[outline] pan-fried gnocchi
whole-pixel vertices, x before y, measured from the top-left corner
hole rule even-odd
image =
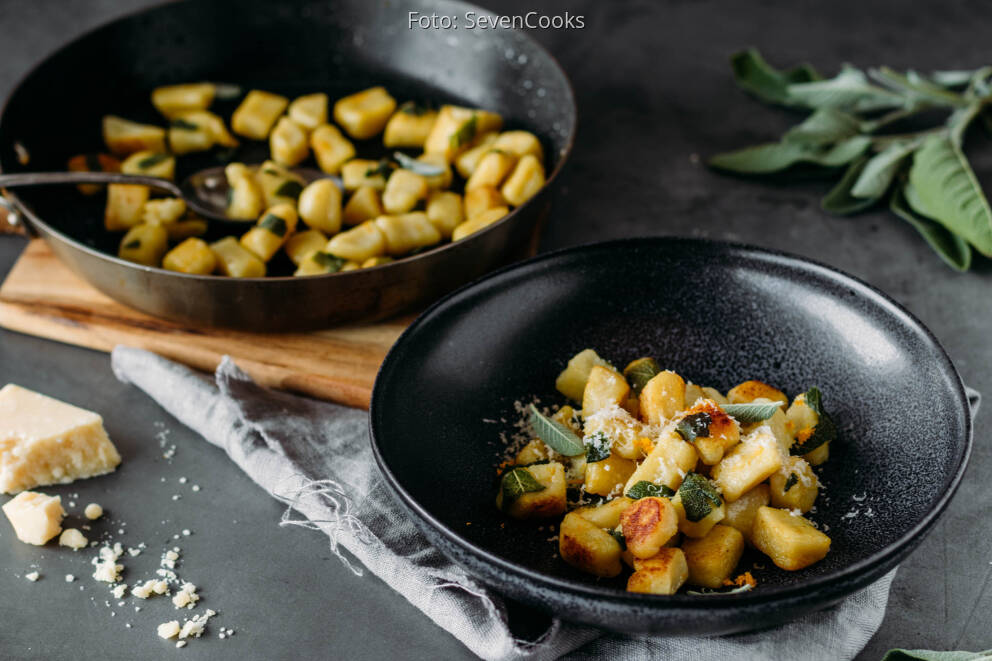
[[[577,569],[601,577],[617,577],[628,567],[627,591],[670,595],[689,585],[689,593],[750,590],[757,584],[749,571],[741,571],[741,558],[749,548],[764,554],[778,568],[797,572],[826,557],[832,540],[805,516],[814,509],[821,485],[813,466],[826,461],[837,428],[824,409],[821,391],[814,386],[790,399],[783,391],[756,380],[745,381],[725,393],[693,383],[649,357],[633,360],[622,371],[588,348],[570,359],[555,386],[570,402],[549,413],[531,405],[528,416],[532,435],[502,463],[496,504],[508,517],[523,520],[561,519],[557,539],[560,558]],[[534,143],[514,137],[521,160],[533,155]]]
[[[69,159],[68,168],[79,171],[117,171],[183,181],[182,162],[188,155],[211,151],[225,167],[228,218],[254,224],[242,233],[223,237],[177,198],[162,197],[151,187],[126,184],[79,186],[89,196],[106,189],[105,228],[112,232],[136,232],[120,243],[119,258],[190,274],[253,277],[291,273],[301,277],[380,266],[451,241],[460,241],[496,223],[539,193],[546,181],[543,145],[538,137],[523,129],[504,130],[504,117],[489,110],[448,104],[437,107],[394,98],[385,87],[375,86],[334,99],[321,91],[292,98],[259,89],[246,90],[205,81],[159,86],[150,95],[151,106],[163,117],[160,123],[146,123],[112,115],[104,116],[102,127],[107,153],[80,154]],[[243,141],[258,141],[268,146],[269,159],[256,166],[233,159]],[[227,101],[234,112],[222,117],[216,106]],[[322,172],[326,178],[301,177],[302,169]],[[610,463],[590,470],[608,478]],[[378,149],[369,148],[372,139],[382,142]],[[139,237],[143,247],[133,247]]]

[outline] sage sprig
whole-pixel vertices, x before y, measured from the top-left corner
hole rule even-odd
[[[963,150],[965,131],[976,118],[981,118],[992,132],[992,115],[985,112],[992,99],[992,65],[969,71],[937,71],[927,75],[911,70],[902,73],[883,66],[865,71],[847,64],[833,78],[825,78],[807,63],[785,71],[770,66],[757,51],[753,49],[736,53],[730,60],[736,84],[762,101],[810,113],[806,119],[785,133],[779,140],[713,156],[708,162],[712,168],[740,174],[771,175],[802,166],[840,178],[821,202],[822,209],[838,215],[855,214],[883,202],[898,216],[909,223],[947,264],[958,271],[968,271],[972,262],[972,250],[992,258],[992,209]],[[904,133],[893,133],[899,122],[915,117],[917,121],[929,119],[937,110],[947,112],[947,119],[925,129]]]

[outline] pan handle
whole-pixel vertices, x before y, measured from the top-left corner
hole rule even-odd
[[[30,238],[37,238],[38,234],[30,224],[25,221],[20,211],[16,205],[1,194],[0,195],[0,234],[7,228],[14,233],[22,233],[26,235]]]
[[[0,188],[9,188],[23,186],[54,185],[61,184],[103,184],[114,183],[144,185],[165,191],[176,197],[182,197],[182,192],[178,186],[170,181],[156,177],[126,174],[115,172],[81,172],[51,172],[0,174]]]

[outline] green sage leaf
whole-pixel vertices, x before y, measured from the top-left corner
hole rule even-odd
[[[661,497],[670,498],[674,496],[676,492],[666,485],[655,484],[649,481],[642,480],[633,485],[626,493],[626,497],[636,500],[647,497]]]
[[[384,178],[388,179],[394,168],[394,164],[387,158],[383,158],[374,166],[367,169],[365,173],[365,177],[383,176]]]
[[[837,76],[831,79],[791,84],[787,86],[787,93],[790,100],[812,108],[834,108],[851,112],[867,112],[904,106],[904,99],[901,95],[870,83],[863,71],[846,64]]]
[[[960,87],[968,84],[976,70],[946,70],[944,71],[935,71],[931,73],[930,78],[935,83],[944,87]]]
[[[708,162],[710,166],[720,169],[744,174],[765,174],[782,171],[794,165],[805,162],[830,167],[839,167],[853,161],[865,151],[871,143],[871,139],[866,136],[854,136],[825,149],[804,143],[790,142],[768,143],[714,156]]]
[[[530,409],[530,423],[537,437],[557,452],[565,456],[577,456],[585,453],[585,446],[581,438],[566,426],[540,413],[532,403]]]
[[[923,206],[927,211],[926,215],[939,222],[952,232],[967,240],[973,247],[985,256],[992,256],[992,210],[965,156],[948,135],[936,134],[927,137],[921,148],[915,152],[912,166],[909,173],[909,181]]]
[[[867,199],[857,198],[851,195],[851,190],[863,171],[870,158],[863,156],[850,164],[841,179],[821,201],[821,208],[828,212],[840,215],[846,215],[859,212],[873,205],[878,199]]]
[[[884,66],[869,71],[872,77],[886,85],[904,92],[909,99],[915,99],[937,105],[952,106],[962,106],[968,104],[963,96],[940,86],[932,82],[914,71],[910,70],[903,74]]]
[[[397,151],[393,155],[400,167],[425,177],[431,177],[443,174],[445,170],[441,167],[433,164],[423,162]]]
[[[883,196],[888,189],[904,161],[919,145],[918,141],[910,142],[895,142],[869,159],[857,181],[851,189],[851,195],[856,198],[875,200]]]
[[[723,502],[717,490],[705,476],[693,472],[686,475],[678,491],[687,519],[692,522],[698,522],[710,514],[715,507],[719,507]]]
[[[885,655],[881,661],[976,661],[992,659],[992,649],[980,652],[954,651],[891,649]]]
[[[970,245],[962,238],[950,232],[947,228],[914,210],[907,200],[906,192],[910,193],[919,205],[918,198],[915,194],[915,189],[907,182],[904,186],[897,186],[893,189],[889,202],[891,211],[914,227],[917,231],[944,262],[957,271],[967,271],[970,267],[972,259],[972,251]]]
[[[823,108],[817,110],[801,123],[784,134],[783,140],[790,142],[797,142],[815,145],[822,145],[831,144],[860,133],[861,121],[851,114],[832,108]]]
[[[708,588],[703,588],[699,590],[687,590],[684,594],[696,596],[725,595],[748,592],[754,588],[751,584],[745,584],[729,589],[723,590],[719,590]]]
[[[583,440],[585,447],[586,463],[596,463],[604,460],[611,456],[611,451],[612,443],[605,433],[601,432],[596,433],[585,437]]]
[[[721,407],[726,414],[732,417],[742,424],[753,424],[771,418],[782,405],[781,401],[771,403],[758,403],[726,404]]]
[[[820,79],[819,74],[807,63],[787,71],[780,71],[768,64],[755,48],[733,54],[731,58],[731,66],[736,83],[743,89],[765,102],[790,106],[787,89],[790,84],[809,82]]]
[[[503,477],[501,481],[501,488],[502,500],[501,504],[504,508],[525,493],[529,493],[543,491],[546,487],[537,480],[526,468],[518,467],[507,472]]]

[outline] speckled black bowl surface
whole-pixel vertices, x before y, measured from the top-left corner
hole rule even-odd
[[[616,630],[667,633],[726,633],[773,625],[834,603],[883,575],[905,557],[932,527],[958,485],[970,451],[972,428],[967,399],[960,378],[939,343],[915,318],[882,293],[847,275],[803,259],[744,246],[690,239],[652,238],[601,243],[547,254],[503,270],[463,288],[431,307],[407,330],[387,356],[376,381],[370,412],[373,450],[389,485],[417,524],[443,552],[499,591],[569,619]],[[512,434],[516,400],[566,403],[553,384],[569,357],[589,346],[619,366],[646,354],[693,382],[726,390],[745,379],[761,379],[793,395],[817,384],[840,430],[828,463],[818,469],[823,486],[813,518],[833,538],[831,551],[823,561],[799,572],[780,571],[757,552],[746,553],[740,569],[751,569],[760,585],[749,593],[715,596],[626,594],[625,577],[600,579],[578,572],[556,557],[557,545],[549,528],[508,519],[494,507],[496,465],[504,450],[500,433]]]

